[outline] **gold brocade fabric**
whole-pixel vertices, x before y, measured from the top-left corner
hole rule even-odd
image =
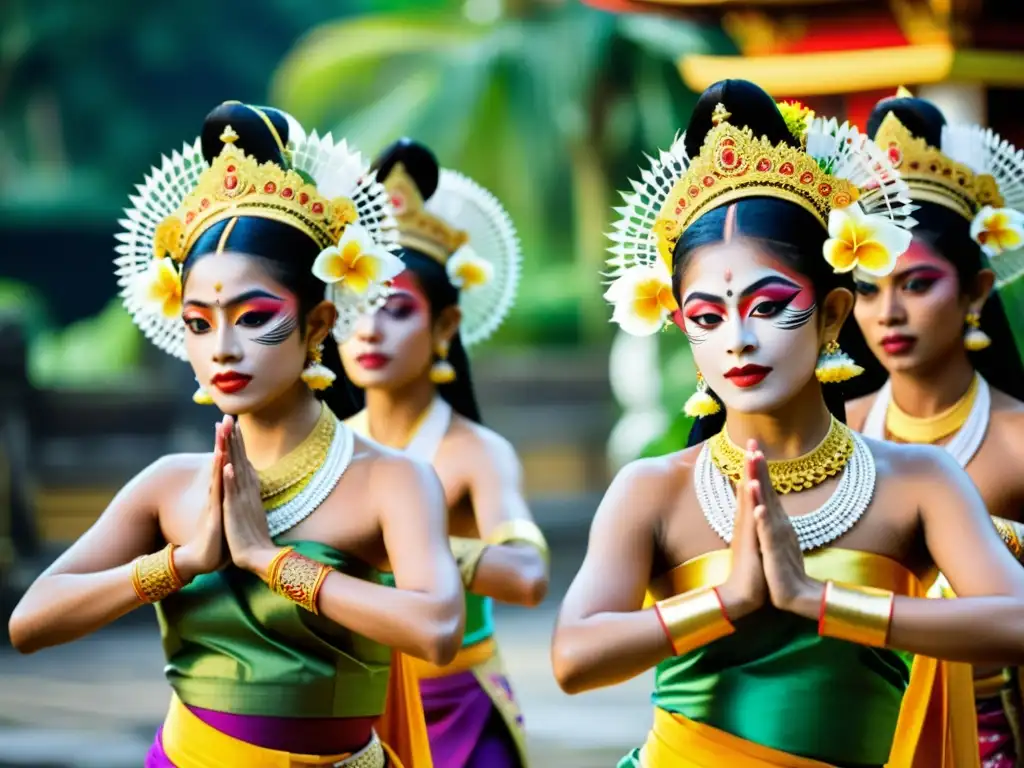
[[[777,493],[784,494],[813,488],[841,472],[848,462],[853,453],[854,444],[848,428],[833,417],[827,434],[820,444],[809,453],[792,459],[768,461],[768,469],[772,485]],[[724,429],[709,440],[712,461],[718,469],[735,483],[739,482],[743,475],[745,450],[734,444]]]
[[[323,405],[319,420],[311,433],[295,448],[270,467],[258,472],[260,483],[260,493],[265,509],[272,510],[284,504],[296,496],[308,483],[314,474],[324,463],[337,427],[337,421],[330,409]]]

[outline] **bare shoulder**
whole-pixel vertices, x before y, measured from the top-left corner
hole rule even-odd
[[[610,500],[615,508],[621,508],[625,515],[647,517],[652,522],[664,512],[686,491],[693,486],[695,465],[701,444],[662,456],[637,459],[627,464],[618,471],[605,497],[606,501]]]
[[[366,479],[372,482],[374,487],[389,488],[393,490],[414,489],[436,480],[433,470],[429,464],[414,458],[400,450],[386,446],[359,435],[354,435],[354,463],[360,465],[363,471],[367,473]]]
[[[451,425],[444,439],[445,447],[456,450],[461,454],[474,456],[478,458],[485,457],[496,460],[518,459],[514,447],[510,441],[490,428],[472,421],[458,414],[454,414]]]
[[[875,401],[877,394],[877,391],[846,402],[846,414],[848,426],[858,432],[862,431],[868,414]]]
[[[1024,461],[1024,442],[1021,438],[1024,434],[1024,403],[1001,391],[993,388],[991,392],[992,401],[991,408],[991,417],[989,427],[989,435],[997,441],[1000,451],[1012,459],[1011,463]]]
[[[168,455],[158,459],[137,475],[133,482],[142,487],[158,487],[162,489],[172,487],[184,490],[196,479],[210,472],[213,453],[178,453]]]
[[[899,482],[920,484],[922,489],[939,489],[953,487],[962,479],[967,479],[966,473],[949,453],[941,446],[922,444],[905,444],[866,438],[862,438],[872,453],[879,479]]]

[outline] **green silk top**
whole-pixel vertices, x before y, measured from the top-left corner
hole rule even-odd
[[[888,760],[903,697],[909,682],[912,656],[891,650],[865,647],[818,635],[816,622],[768,606],[736,622],[736,632],[685,655],[664,660],[656,669],[655,706],[766,747],[829,763],[884,765]],[[894,561],[878,555],[831,548],[805,556],[808,573],[819,579],[883,588],[905,595],[913,592],[908,585],[917,578]],[[728,550],[717,550],[680,566],[652,584],[648,600],[658,600],[702,586],[721,585],[728,573],[732,557]]]
[[[198,576],[189,585],[156,605],[167,662],[165,672],[172,687],[184,704],[234,714],[294,717],[374,717],[384,711],[391,659],[391,650],[271,592],[258,575],[230,566],[220,571]],[[393,577],[331,547],[316,542],[287,542],[299,553],[361,579],[393,587]]]
[[[466,622],[462,647],[467,647],[492,637],[494,628],[493,621],[493,602],[491,598],[478,595],[466,591],[465,596]]]

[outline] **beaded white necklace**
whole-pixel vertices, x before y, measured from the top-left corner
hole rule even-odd
[[[856,434],[851,432],[854,450],[841,475],[836,489],[822,507],[805,515],[790,517],[802,550],[809,551],[830,543],[846,533],[860,518],[871,502],[875,486],[876,472],[873,456],[863,441]],[[706,442],[698,456],[695,469],[697,497],[707,522],[723,541],[731,543],[737,500],[729,478],[718,469],[712,460],[709,446]]]

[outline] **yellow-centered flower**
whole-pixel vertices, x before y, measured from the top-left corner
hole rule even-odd
[[[985,254],[991,257],[1020,248],[1024,243],[1024,214],[1014,209],[985,206],[975,217],[971,225],[971,236],[981,247]]]
[[[367,230],[355,224],[350,224],[346,229],[337,246],[328,247],[319,254],[312,267],[313,274],[325,283],[341,285],[357,294],[365,294],[372,286],[381,284],[397,276],[404,269],[401,260],[374,241]]]
[[[161,259],[167,256],[179,263],[185,258],[182,251],[184,235],[184,224],[178,216],[167,216],[157,227],[154,233],[153,244],[154,258]]]
[[[828,225],[829,239],[824,243],[823,252],[826,260],[838,274],[856,269],[877,277],[888,275],[894,269],[898,257],[908,249],[912,238],[910,231],[899,226],[883,215],[865,213],[856,203],[843,208],[833,209],[830,213]]]
[[[648,265],[637,265],[627,270],[616,279],[605,293],[605,297],[614,307],[612,318],[626,332],[635,336],[648,336],[662,329],[667,319],[679,308],[672,292],[671,279],[667,266],[660,262]]]
[[[493,265],[480,257],[468,246],[463,246],[447,261],[446,268],[449,279],[456,288],[465,291],[480,287],[490,282],[493,276]]]
[[[182,308],[182,288],[180,276],[172,259],[160,258],[152,261],[145,272],[139,274],[135,288],[136,297],[145,312],[171,319],[180,316]]]

